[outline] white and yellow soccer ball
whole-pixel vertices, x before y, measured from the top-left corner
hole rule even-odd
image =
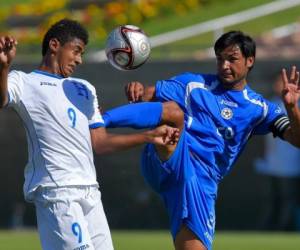
[[[109,35],[106,43],[105,52],[109,63],[114,67],[120,70],[132,70],[138,68],[146,62],[150,55],[151,47],[149,39],[143,30],[136,26],[130,25],[123,25],[114,29]]]

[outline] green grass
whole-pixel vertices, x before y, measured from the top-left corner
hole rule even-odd
[[[277,27],[299,21],[300,6],[297,6],[284,11],[279,12],[259,18],[226,28],[224,31],[233,30],[240,30],[254,37],[256,37],[263,33],[271,30]],[[193,58],[196,52],[213,46],[214,40],[214,35],[211,31],[194,37],[183,40],[159,47],[152,50],[151,58],[161,58],[165,57],[178,58]],[[202,11],[202,19],[209,20],[253,7],[258,4],[263,4],[264,1],[255,1],[229,1],[224,5],[220,4],[216,6],[212,5],[208,8]],[[209,13],[217,13],[217,15],[211,16],[209,18]],[[184,18],[180,18],[183,22],[185,24]],[[199,11],[197,15],[201,14]]]
[[[36,250],[41,249],[38,236],[36,231],[0,231],[0,249],[13,250]]]
[[[230,233],[218,233],[216,237],[215,245],[214,246],[214,250],[299,250],[300,244],[300,235],[296,233],[268,233],[260,232],[242,233],[232,232]]]
[[[25,3],[29,3],[36,2],[35,0],[8,0],[10,1],[6,0],[0,0],[0,3],[1,7],[11,6],[15,4]]]
[[[190,11],[184,15],[179,16],[177,15],[168,16],[150,21],[146,22],[141,27],[146,30],[150,35],[154,35],[158,34],[172,30],[189,26],[198,23],[224,16],[244,10],[250,9],[250,8],[272,2],[271,0],[253,0],[249,1],[233,0],[229,1],[225,0],[219,0],[199,7],[192,11]]]
[[[183,15],[179,16],[175,14],[170,15],[159,18],[152,20],[147,21],[140,25],[142,29],[146,31],[149,36],[152,36],[192,25],[224,16],[261,5],[271,2],[273,0],[253,0],[249,1],[233,0],[229,1],[225,0],[220,0],[207,4],[205,4]],[[97,41],[98,45],[104,47],[104,41]],[[163,51],[168,45],[161,47]],[[96,46],[92,41],[91,46]],[[191,39],[187,39],[188,42]],[[174,43],[175,45],[178,43]]]
[[[10,9],[13,5],[17,4],[21,4],[19,3],[23,4],[35,2],[38,2],[34,0],[0,0],[0,4],[1,8],[5,8],[9,7]]]
[[[218,232],[214,244],[214,250],[299,250],[300,242],[300,235],[295,233],[274,233],[252,232]],[[116,250],[173,250],[173,247],[170,235],[167,231],[122,231],[114,230],[112,234],[115,247]],[[0,231],[0,239],[1,249],[10,250],[36,250],[41,249],[40,246],[38,236],[36,231]]]

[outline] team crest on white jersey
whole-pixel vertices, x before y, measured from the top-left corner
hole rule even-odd
[[[233,111],[229,108],[225,107],[227,108],[223,108],[221,112],[221,116],[225,119],[228,120],[232,118],[233,116]]]

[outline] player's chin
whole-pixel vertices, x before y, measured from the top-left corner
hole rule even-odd
[[[234,80],[232,77],[227,76],[221,76],[219,77],[222,83],[227,84],[231,84],[235,81]]]

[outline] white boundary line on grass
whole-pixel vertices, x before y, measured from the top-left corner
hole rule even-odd
[[[270,3],[256,7],[243,11],[237,13],[201,23],[184,28],[179,29],[174,31],[164,33],[150,38],[151,47],[153,48],[170,43],[188,38],[202,34],[208,32],[221,30],[226,27],[241,23],[260,17],[268,15],[273,13],[278,12],[300,5],[300,0],[277,0]],[[88,61],[93,62],[102,62],[107,60],[104,49],[99,51],[95,52],[88,57]]]

